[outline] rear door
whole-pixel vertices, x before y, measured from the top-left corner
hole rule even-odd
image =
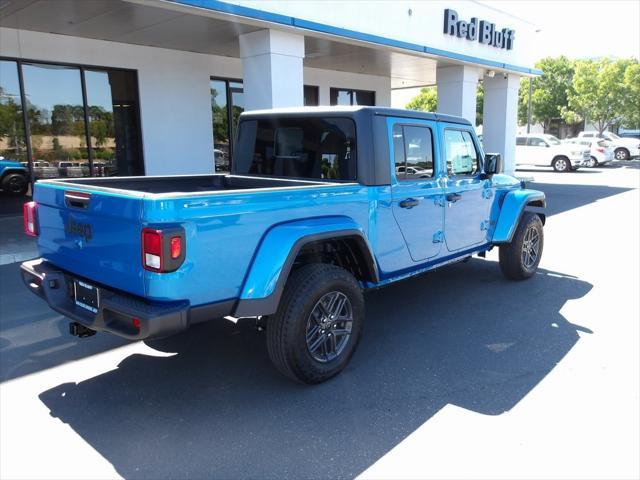
[[[472,247],[486,242],[489,227],[490,213],[494,191],[491,180],[482,178],[480,163],[481,159],[480,148],[475,142],[470,129],[462,126],[444,126],[442,131],[444,164],[446,165],[446,171],[444,187],[444,195],[446,203],[444,229],[447,249],[452,252]]]
[[[37,215],[40,232],[37,240],[40,254],[54,265],[75,274],[105,285],[139,295],[144,295],[143,271],[141,261],[141,223],[144,198],[96,191],[71,184],[67,186],[36,183],[34,198],[38,205]]]
[[[388,123],[391,134],[390,148],[393,160],[392,185],[392,209],[394,217],[401,231],[413,261],[420,262],[436,256],[440,252],[442,241],[443,214],[442,189],[434,174],[436,166],[434,162],[438,152],[433,140],[437,131],[434,122],[415,120],[389,119]]]

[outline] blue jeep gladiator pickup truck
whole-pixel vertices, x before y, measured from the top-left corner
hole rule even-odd
[[[33,201],[24,206],[26,233],[36,236],[41,258],[21,264],[25,286],[48,302],[51,308],[72,319],[71,332],[84,337],[103,330],[131,339],[165,336],[185,330],[190,324],[226,316],[255,317],[265,327],[269,355],[279,372],[303,383],[320,383],[341,371],[352,357],[361,335],[365,314],[363,290],[380,287],[498,247],[501,271],[510,279],[526,279],[535,273],[542,253],[545,194],[527,189],[518,179],[501,173],[501,156],[484,153],[468,120],[445,115],[374,107],[314,108],[249,112],[241,115],[231,174],[75,179],[37,181]]]

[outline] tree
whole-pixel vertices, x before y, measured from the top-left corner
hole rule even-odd
[[[640,63],[636,61],[627,66],[624,77],[623,83],[626,91],[625,96],[625,106],[623,114],[622,122],[625,127],[630,128],[640,129]]]
[[[563,107],[566,108],[568,104],[568,99],[573,93],[574,62],[563,56],[555,58],[547,57],[536,62],[535,67],[542,70],[543,74],[533,79],[533,92],[531,100],[532,123],[541,123],[546,132],[550,125],[552,119],[562,118]],[[529,84],[529,78],[523,78],[520,83],[518,113],[519,124],[526,124],[528,120]]]
[[[407,109],[430,112],[437,112],[437,87],[425,87],[420,90],[420,93],[409,102],[405,107]],[[476,125],[482,124],[483,116],[483,106],[484,92],[483,85],[480,81],[477,88],[476,111]]]
[[[436,87],[425,87],[420,90],[420,93],[409,102],[406,106],[407,109],[430,112],[435,112],[437,109],[437,91]]]
[[[564,108],[562,117],[569,122],[584,119],[594,124],[600,133],[614,125],[620,122],[627,108],[625,80],[625,70],[632,64],[631,60],[613,60],[604,58],[596,61],[586,60],[576,62],[573,84],[573,89],[569,95],[568,107]]]

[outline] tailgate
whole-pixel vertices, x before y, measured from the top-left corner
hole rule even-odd
[[[103,192],[79,185],[62,186],[36,182],[34,198],[38,205],[38,223],[40,231],[37,240],[41,256],[60,268],[113,288],[139,295],[144,295],[143,269],[141,263],[141,223],[144,198]]]

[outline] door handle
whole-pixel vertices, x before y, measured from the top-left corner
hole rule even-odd
[[[447,202],[451,202],[454,203],[461,199],[462,199],[462,195],[457,193],[450,193],[448,194],[447,194],[445,198],[446,198]]]
[[[411,208],[418,205],[420,201],[418,199],[412,198],[408,198],[399,202],[399,206],[402,208]]]

